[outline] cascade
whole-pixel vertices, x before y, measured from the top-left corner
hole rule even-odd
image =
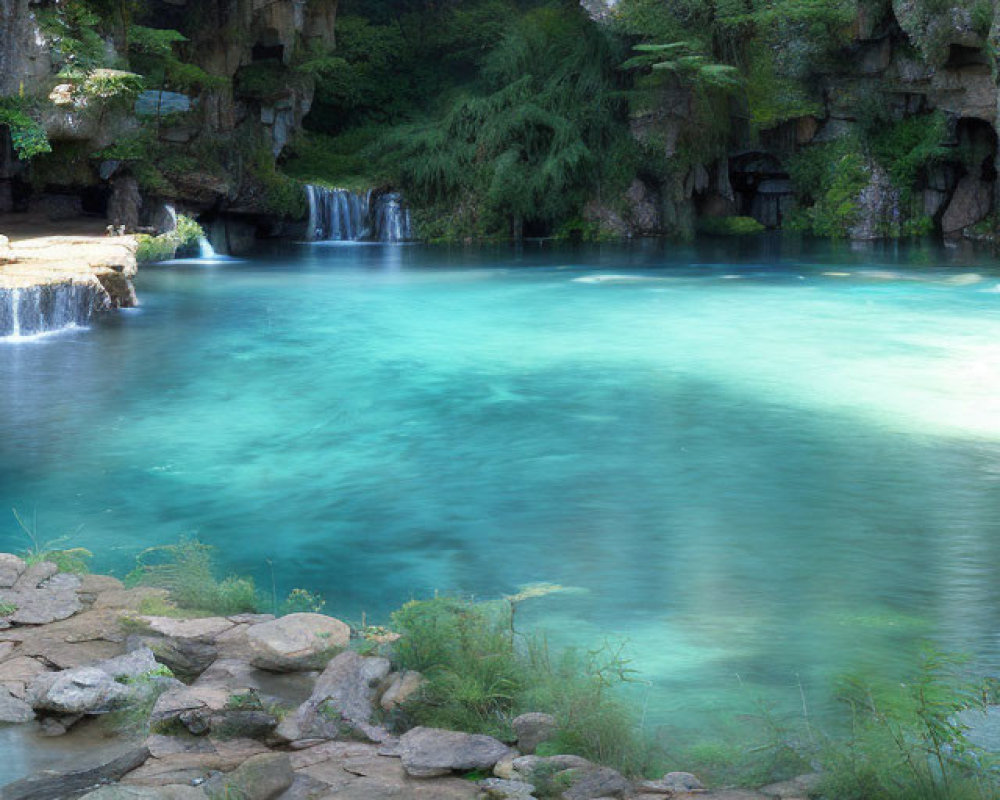
[[[308,239],[313,240],[336,241],[353,241],[374,240],[384,242],[396,242],[412,239],[412,226],[409,210],[404,207],[401,194],[394,192],[373,196],[372,191],[358,192],[307,185],[306,189],[309,205]]]
[[[206,260],[213,260],[217,258],[217,255],[213,246],[207,237],[201,236],[203,237],[199,237],[199,258]]]
[[[403,206],[401,194],[393,192],[381,195],[377,200],[374,212],[374,238],[383,242],[398,242],[413,239],[410,211]]]
[[[10,337],[15,338],[30,336],[88,324],[97,310],[103,307],[105,300],[99,288],[85,284],[62,283],[20,288],[0,289],[0,338]]]

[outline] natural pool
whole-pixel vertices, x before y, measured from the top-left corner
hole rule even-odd
[[[449,249],[415,246],[299,246],[225,264],[181,263],[144,269],[137,286],[143,306],[95,326],[24,342],[0,342],[0,506],[36,519],[42,539],[65,535],[98,553],[94,568],[124,573],[140,549],[191,533],[216,546],[227,570],[253,574],[263,589],[305,587],[326,595],[328,612],[353,621],[380,619],[411,597],[451,591],[491,596],[544,580],[577,589],[523,604],[518,620],[550,630],[552,641],[591,645],[622,636],[647,685],[638,690],[648,721],[681,728],[718,729],[761,697],[797,714],[804,696],[812,714],[822,715],[834,677],[850,669],[893,674],[925,637],[976,655],[983,670],[1000,665],[1000,269],[960,251],[813,249],[789,241],[682,248],[656,243],[585,248]],[[7,509],[0,522],[0,550],[20,550],[27,544]]]

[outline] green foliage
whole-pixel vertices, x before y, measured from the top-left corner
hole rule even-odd
[[[698,220],[698,229],[701,233],[718,236],[737,236],[757,234],[763,232],[766,227],[751,217],[731,216],[729,217],[704,217]]]
[[[985,800],[996,796],[1000,788],[995,775],[990,776],[991,758],[968,742],[959,712],[982,707],[982,692],[962,678],[959,659],[933,650],[926,650],[913,680],[894,686],[876,687],[854,677],[842,680],[841,699],[850,712],[852,723],[851,735],[844,743],[835,743],[826,755],[824,793],[845,800]]]
[[[42,562],[54,563],[61,572],[84,574],[89,573],[89,561],[93,555],[89,550],[81,547],[65,548],[61,546],[70,541],[74,534],[68,534],[49,540],[40,540],[37,525],[37,519],[33,518],[29,523],[16,509],[11,509],[18,526],[29,541],[29,545],[21,554],[26,563],[30,565]],[[79,527],[75,533],[79,533]]]
[[[0,602],[0,617],[5,617],[9,616],[13,614],[17,611],[18,607],[15,603],[7,602]]]
[[[838,238],[846,236],[850,227],[857,223],[859,211],[858,196],[869,180],[865,157],[860,153],[858,143],[849,137],[835,142],[811,146],[798,152],[788,163],[789,173],[800,199],[807,207],[801,209],[790,227],[830,238]]]
[[[282,169],[285,174],[302,182],[360,191],[370,188],[383,182],[374,169],[371,156],[367,151],[373,141],[383,133],[379,128],[362,127],[347,131],[335,137],[309,131],[303,132],[286,148]]]
[[[883,120],[867,133],[874,158],[885,167],[897,188],[911,190],[927,166],[946,159],[951,155],[950,149],[942,144],[947,138],[947,121],[943,113],[935,112],[931,114],[910,117],[898,122]]]
[[[513,630],[514,599],[477,603],[450,598],[437,598],[426,601],[412,601],[392,615],[393,627],[404,635],[395,645],[394,658],[400,668],[422,671],[428,682],[419,697],[407,703],[406,712],[419,724],[486,733],[503,738],[511,736],[510,721],[520,712],[544,710],[555,715],[559,726],[554,748],[561,753],[574,753],[637,775],[645,770],[650,752],[636,728],[635,718],[616,694],[616,687],[633,677],[620,647],[605,646],[583,654],[568,652],[554,660],[543,642],[527,641]]]
[[[192,218],[182,214],[177,216],[177,224],[175,230],[154,236],[143,234],[137,236],[138,245],[136,257],[139,263],[151,263],[169,260],[175,258],[179,250],[185,250],[190,251],[196,248],[199,242],[205,235],[201,226]]]
[[[1,97],[0,102],[0,127],[4,126],[8,128],[14,149],[19,159],[26,161],[39,154],[51,152],[51,147],[45,130],[41,123],[31,115],[28,102],[22,97]]]
[[[211,75],[199,67],[182,59],[178,54],[178,48],[188,41],[187,37],[175,30],[133,25],[129,28],[129,52],[133,66],[145,75],[149,85],[180,92],[194,91],[219,88],[228,82],[225,78]]]
[[[240,68],[235,77],[235,91],[238,96],[267,103],[289,95],[293,89],[302,87],[306,79],[304,75],[276,62],[265,61],[251,64]]]
[[[729,65],[710,63],[704,54],[697,52],[696,46],[688,42],[674,42],[669,44],[639,44],[632,48],[639,54],[627,60],[621,65],[622,69],[648,70],[654,74],[667,75],[677,80],[683,85],[732,91],[741,85],[737,68]]]
[[[149,586],[168,590],[172,602],[182,609],[224,615],[255,611],[260,604],[251,578],[231,576],[219,581],[215,578],[211,547],[191,538],[183,538],[176,544],[147,548],[136,557],[136,568],[125,578],[128,586]]]
[[[168,667],[162,666],[135,678],[124,679],[119,682],[130,686],[131,690],[126,705],[102,716],[102,726],[118,735],[139,739],[145,738],[150,732],[152,712],[157,700],[170,686],[170,681],[160,679],[174,677]]]
[[[445,115],[433,121],[400,127],[385,136],[379,144],[383,167],[418,205],[427,206],[464,199],[475,208],[474,217],[489,230],[518,234],[521,221],[529,219],[552,223],[580,207],[592,187],[605,179],[619,182],[630,176],[613,173],[619,164],[605,164],[600,156],[628,138],[623,122],[624,104],[615,84],[614,58],[610,43],[579,11],[546,8],[525,15],[483,62],[481,90],[456,97]]]
[[[286,598],[282,608],[282,613],[286,614],[304,612],[321,613],[326,604],[325,599],[320,595],[301,588],[293,588]]]
[[[68,0],[60,3],[48,5],[37,12],[37,19],[41,30],[50,44],[54,65],[67,66],[87,70],[104,65],[105,45],[100,32],[101,18],[85,0]]]

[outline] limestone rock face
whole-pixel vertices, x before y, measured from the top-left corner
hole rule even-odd
[[[250,663],[257,668],[278,672],[315,670],[324,668],[337,648],[343,648],[349,643],[350,628],[339,620],[324,615],[311,613],[296,613],[272,621],[252,626],[247,633],[251,654]]]
[[[974,224],[989,215],[992,205],[992,186],[974,175],[966,175],[959,182],[942,218],[942,231],[946,236],[959,234],[966,227]]]
[[[857,240],[872,240],[882,238],[898,230],[901,222],[900,201],[900,193],[893,185],[887,172],[880,165],[873,163],[869,165],[869,181],[857,199],[859,210],[858,222],[849,230],[850,238]]]
[[[408,774],[415,777],[433,777],[447,774],[454,770],[492,769],[495,764],[510,753],[510,747],[491,737],[423,727],[418,727],[407,732],[400,740],[402,765]]]

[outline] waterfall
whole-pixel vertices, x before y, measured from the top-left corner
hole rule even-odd
[[[396,242],[412,239],[412,227],[409,210],[403,206],[402,196],[395,192],[376,195],[371,191],[358,192],[307,185],[306,190],[309,203],[308,239],[326,241],[353,241],[374,240],[384,242]]]
[[[205,260],[215,260],[217,256],[214,248],[206,236],[199,237],[198,243],[199,249],[199,258]]]
[[[0,289],[0,338],[22,338],[59,330],[88,325],[97,310],[104,306],[105,301],[99,288],[86,284],[61,283],[20,288]]]
[[[403,206],[401,194],[393,192],[381,195],[376,202],[374,213],[374,224],[373,228],[374,238],[382,242],[398,242],[412,239],[412,226],[409,210]]]

